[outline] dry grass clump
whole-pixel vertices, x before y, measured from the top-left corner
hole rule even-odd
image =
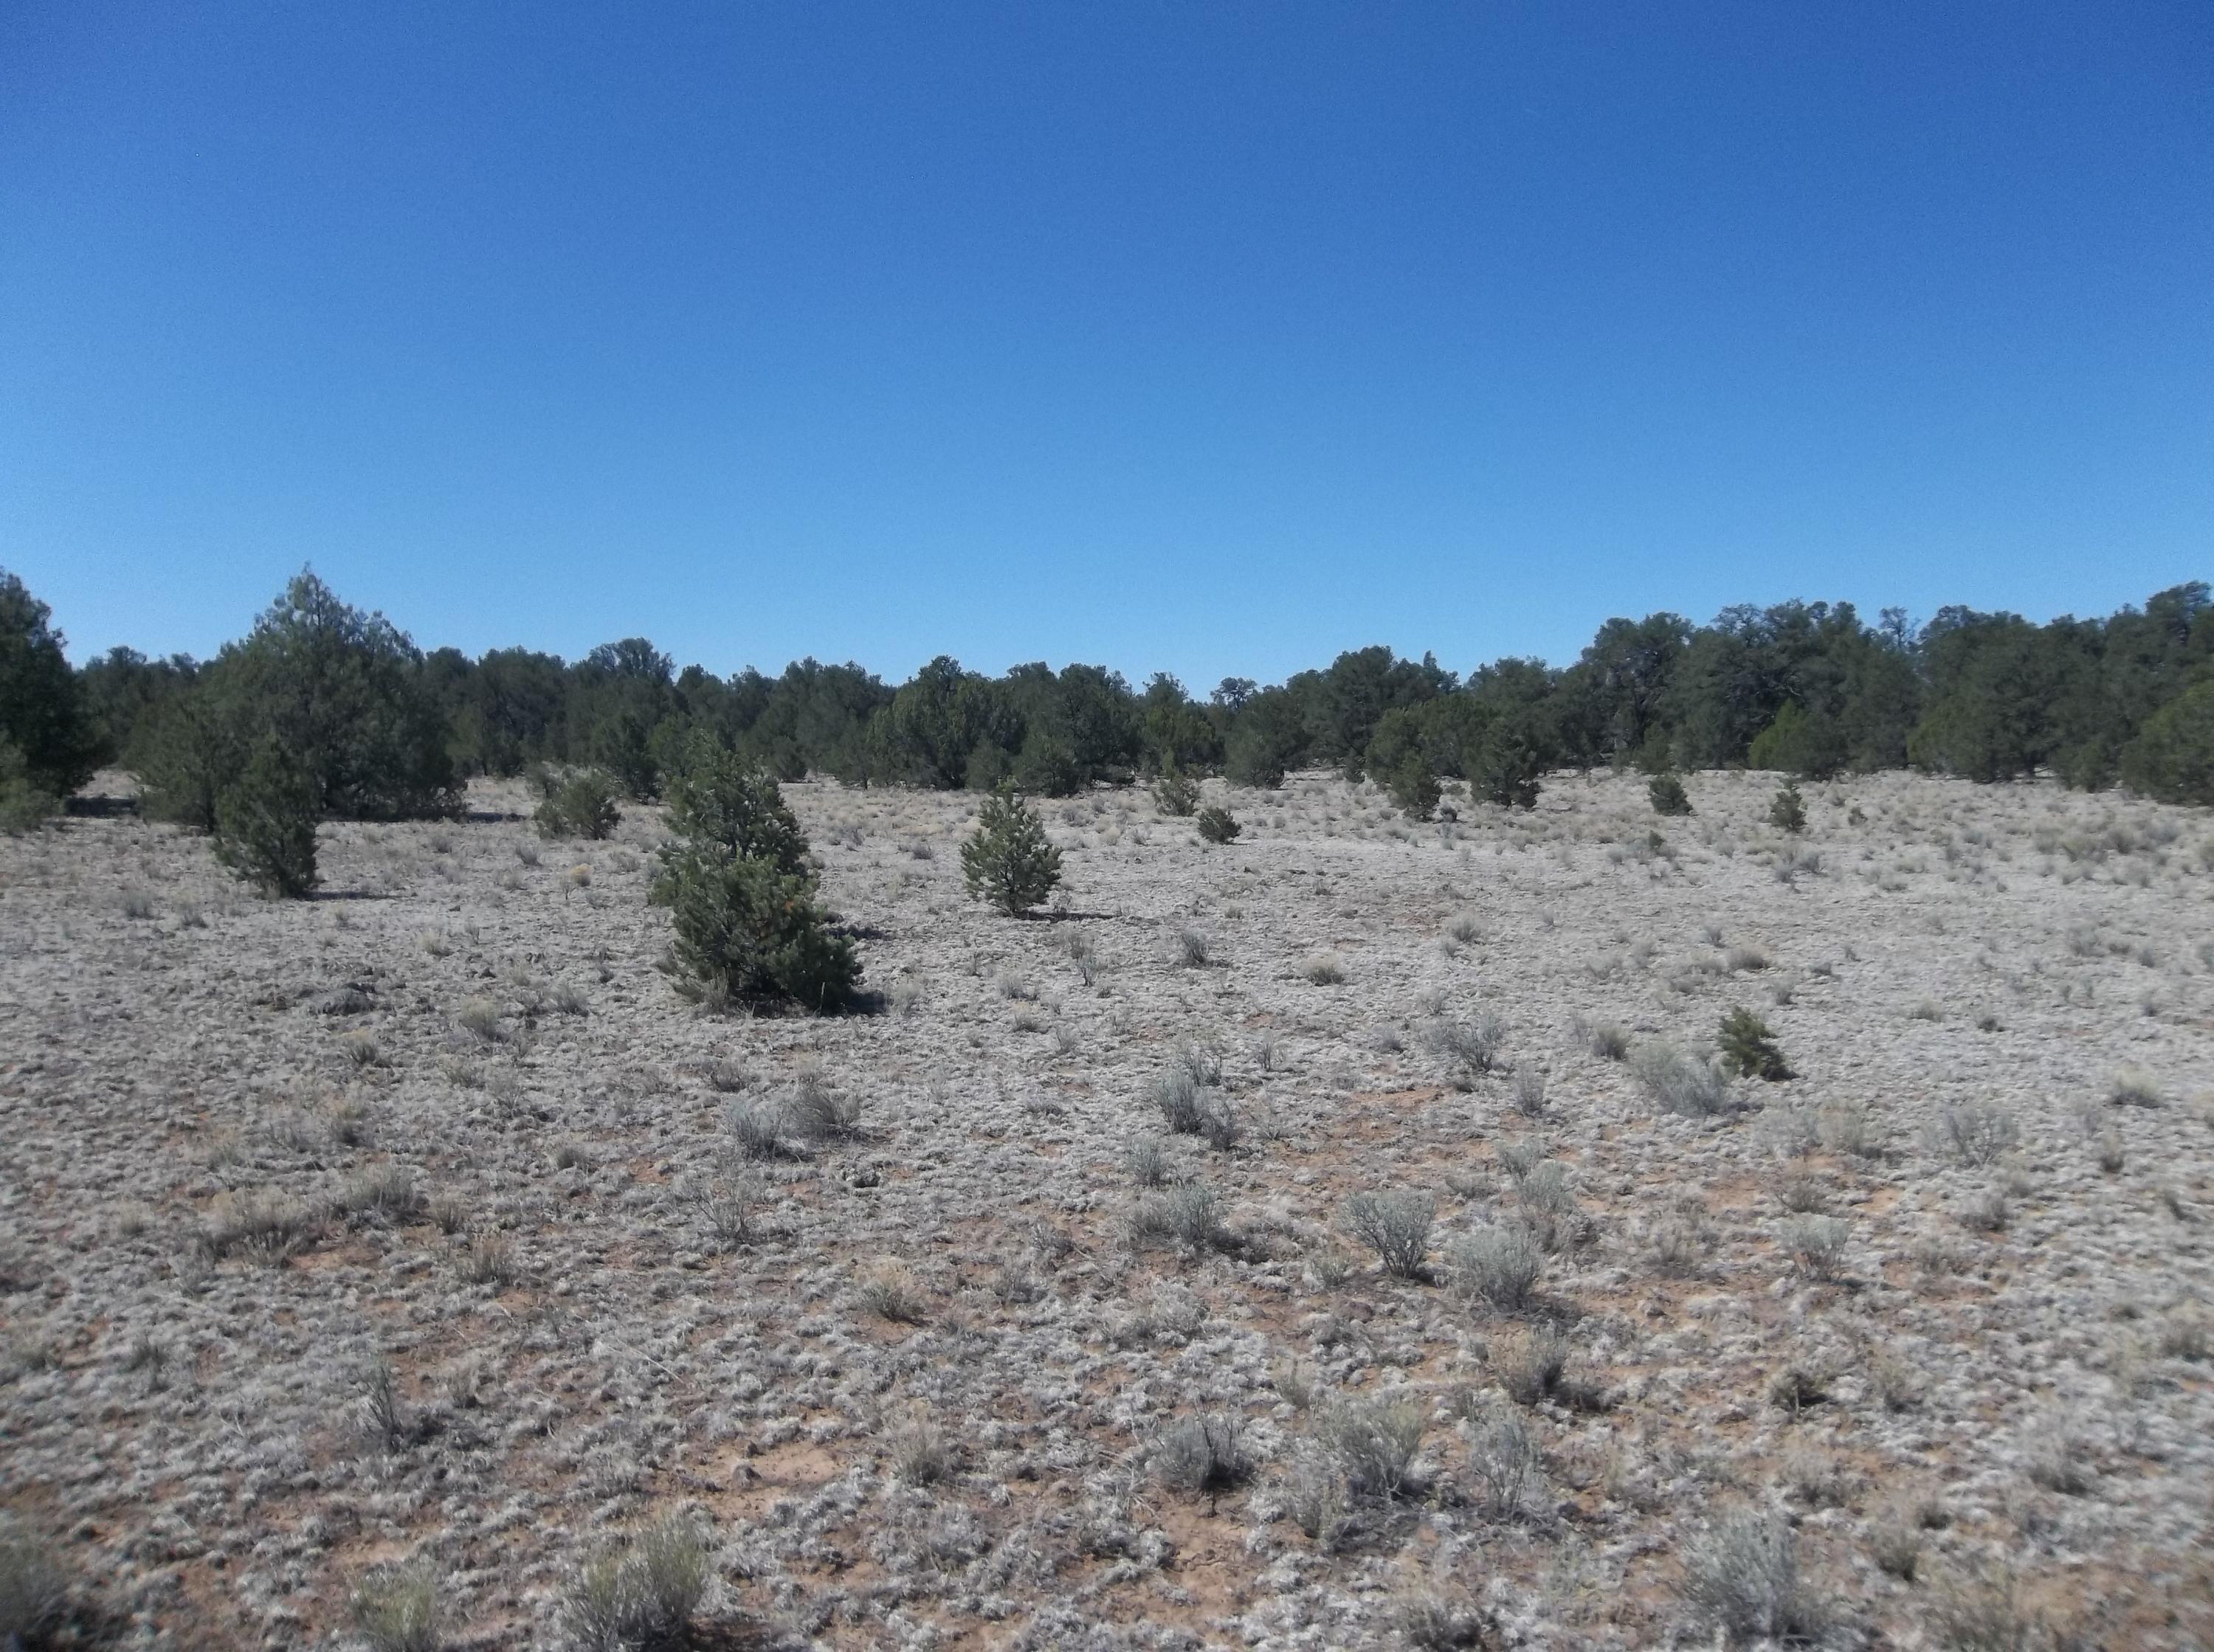
[[[910,1271],[896,1261],[876,1264],[862,1280],[855,1294],[858,1303],[865,1311],[891,1322],[913,1325],[921,1323],[927,1315],[927,1301]]]
[[[1194,1252],[1230,1248],[1234,1240],[1222,1221],[1220,1197],[1205,1183],[1190,1182],[1140,1198],[1130,1217],[1131,1241],[1141,1248],[1157,1243],[1171,1243]]]
[[[1342,984],[1347,978],[1343,961],[1336,954],[1325,952],[1310,956],[1301,966],[1301,973],[1309,983],[1318,985],[1331,985]]]
[[[1512,1222],[1480,1229],[1456,1239],[1448,1250],[1449,1269],[1457,1288],[1469,1296],[1478,1298],[1503,1311],[1516,1311],[1529,1304],[1544,1266],[1544,1251],[1525,1225]]]

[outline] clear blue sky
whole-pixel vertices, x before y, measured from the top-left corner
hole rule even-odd
[[[305,563],[431,646],[530,644],[570,655],[633,632],[714,668],[853,657],[896,680],[941,649],[988,671],[1031,658],[1269,679],[1379,640],[1462,669],[1506,652],[1570,660],[1603,617],[1794,596],[2094,613],[2214,566],[2214,7],[2174,4],[163,4],[17,0],[0,9],[0,558],[52,605],[78,658],[116,643],[208,654]]]

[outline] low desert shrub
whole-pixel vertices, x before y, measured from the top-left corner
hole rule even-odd
[[[441,1642],[439,1593],[436,1574],[425,1564],[375,1574],[356,1588],[349,1604],[355,1627],[374,1652],[435,1652]]]
[[[1157,1440],[1150,1457],[1154,1473],[1165,1486],[1188,1494],[1214,1497],[1238,1484],[1250,1469],[1240,1444],[1237,1417],[1219,1413],[1185,1418],[1170,1425]]]
[[[1454,1241],[1448,1251],[1450,1270],[1456,1286],[1465,1293],[1508,1312],[1521,1308],[1530,1301],[1544,1267],[1544,1252],[1526,1227],[1517,1222],[1477,1229]]]
[[[1180,818],[1191,817],[1198,808],[1202,791],[1197,780],[1181,771],[1171,758],[1165,760],[1162,770],[1153,788],[1153,797],[1157,809],[1163,814]]]
[[[1751,1009],[1738,1006],[1725,1014],[1721,1020],[1717,1040],[1722,1063],[1730,1070],[1742,1076],[1777,1082],[1793,1076],[1766,1022]]]
[[[1772,1642],[1788,1644],[1819,1643],[1830,1630],[1832,1614],[1829,1605],[1801,1578],[1792,1530],[1781,1518],[1748,1513],[1726,1518],[1709,1528],[1687,1553],[1683,1590],[1686,1604],[1707,1627],[1716,1630],[1733,1646]]]
[[[600,769],[585,768],[560,771],[535,769],[530,778],[542,797],[533,815],[533,823],[541,835],[548,838],[578,838],[596,841],[610,838],[619,824],[621,790],[613,777]]]
[[[1666,1112],[1692,1118],[1711,1117],[1729,1110],[1730,1097],[1725,1072],[1716,1064],[1696,1061],[1667,1043],[1642,1046],[1632,1060],[1633,1071],[1648,1094]]]
[[[1364,1192],[1353,1196],[1346,1202],[1342,1220],[1346,1230],[1377,1253],[1387,1272],[1397,1278],[1421,1278],[1435,1211],[1435,1200],[1430,1194],[1409,1190],[1389,1192]]]
[[[1043,823],[1019,794],[1006,785],[982,800],[976,831],[963,843],[961,852],[965,883],[970,896],[1010,916],[1020,916],[1046,901],[1061,879],[1061,855],[1049,840]]]
[[[1993,1102],[1966,1102],[1944,1104],[1925,1130],[1927,1145],[1963,1164],[1980,1167],[1996,1164],[2019,1140],[2019,1128],[2011,1113]]]
[[[1445,1059],[1456,1088],[1472,1089],[1477,1079],[1497,1070],[1506,1033],[1505,1021],[1495,1012],[1486,1011],[1466,1021],[1441,1016],[1427,1023],[1422,1033],[1427,1047]]]
[[[1648,800],[1656,814],[1669,817],[1690,816],[1693,812],[1692,806],[1680,779],[1676,775],[1665,773],[1654,777],[1648,783]]]
[[[1546,1110],[1546,1082],[1544,1075],[1532,1068],[1525,1068],[1515,1074],[1511,1093],[1512,1104],[1516,1113],[1527,1119],[1538,1119],[1544,1116]]]
[[[1347,1490],[1357,1497],[1387,1499],[1396,1497],[1408,1484],[1427,1424],[1427,1408],[1413,1399],[1336,1399],[1316,1412],[1314,1436],[1340,1468]]]
[[[563,1592],[561,1616],[574,1642],[584,1652],[619,1652],[633,1647],[659,1647],[679,1643],[713,1581],[712,1562],[706,1539],[694,1521],[683,1515],[670,1513],[642,1531],[627,1543],[603,1551],[574,1573]]]
[[[1468,1467],[1482,1490],[1481,1506],[1485,1515],[1495,1520],[1510,1520],[1520,1511],[1526,1490],[1538,1474],[1541,1455],[1536,1434],[1519,1412],[1495,1407],[1476,1418],[1468,1437]]]
[[[1240,835],[1243,827],[1226,808],[1211,806],[1199,811],[1196,820],[1196,826],[1201,838],[1210,845],[1223,845],[1229,844]]]
[[[1849,1236],[1849,1225],[1841,1219],[1822,1216],[1801,1216],[1784,1223],[1780,1244],[1799,1272],[1816,1279],[1832,1278]]]
[[[1172,1243],[1196,1252],[1221,1248],[1230,1243],[1230,1235],[1222,1221],[1219,1195],[1204,1184],[1192,1181],[1141,1198],[1132,1211],[1130,1233],[1135,1244]]]

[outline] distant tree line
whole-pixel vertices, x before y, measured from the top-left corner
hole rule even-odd
[[[2214,805],[2214,604],[2203,581],[2176,586],[2106,619],[2033,624],[2015,615],[1948,607],[1917,630],[1895,608],[1870,626],[1844,602],[1730,607],[1702,626],[1671,613],[1607,620],[1572,665],[1504,658],[1464,676],[1379,646],[1354,650],[1273,686],[1227,678],[1200,698],[1165,673],[1135,687],[1106,667],[1033,663],[988,677],[942,655],[895,687],[859,667],[798,661],[777,676],[683,668],[643,637],[610,642],[576,661],[526,649],[420,651],[383,617],[352,608],[304,572],[243,637],[206,662],[119,649],[71,672],[43,603],[0,572],[0,788],[49,800],[67,795],[102,761],[134,769],[159,814],[212,831],[228,779],[260,768],[303,771],[324,814],[374,820],[452,812],[468,777],[589,765],[634,800],[661,796],[700,736],[782,780],[822,773],[847,783],[1061,795],[1144,774],[1224,774],[1234,783],[1271,788],[1291,769],[1327,765],[1419,798],[1452,777],[1483,799],[1527,807],[1548,772],[1615,765],[1651,772],[1746,765],[1813,777],[1909,766],[1991,783],[2046,771],[2078,789],[2117,784],[2163,800]]]

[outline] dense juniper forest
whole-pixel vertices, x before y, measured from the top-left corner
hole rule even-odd
[[[1908,766],[1990,784],[2049,771],[2072,789],[2123,787],[2160,801],[2214,805],[2214,605],[2205,581],[2178,585],[2107,618],[2033,624],[2015,614],[1948,607],[1917,631],[1898,608],[1869,626],[1848,602],[1732,607],[1703,626],[1669,613],[1605,621],[1572,666],[1508,657],[1459,676],[1428,654],[1418,662],[1368,646],[1272,686],[1227,678],[1201,698],[1165,673],[1137,687],[1105,666],[1023,664],[994,679],[940,655],[896,687],[855,664],[791,663],[780,676],[682,668],[643,637],[608,643],[575,662],[526,649],[423,651],[382,616],[358,611],[304,571],[240,640],[208,661],[151,658],[124,646],[72,670],[47,608],[13,575],[0,576],[0,780],[18,826],[46,814],[107,763],[140,776],[149,814],[216,831],[223,785],[246,773],[311,793],[321,814],[375,820],[452,813],[468,777],[591,771],[615,794],[657,798],[700,736],[783,780],[823,773],[849,784],[1018,791],[1055,796],[1147,773],[1220,773],[1235,785],[1272,788],[1291,770],[1326,766],[1387,786],[1401,806],[1427,814],[1443,780],[1465,781],[1474,799],[1528,808],[1553,772],[1626,764],[1648,772],[1747,766],[1815,777]]]

